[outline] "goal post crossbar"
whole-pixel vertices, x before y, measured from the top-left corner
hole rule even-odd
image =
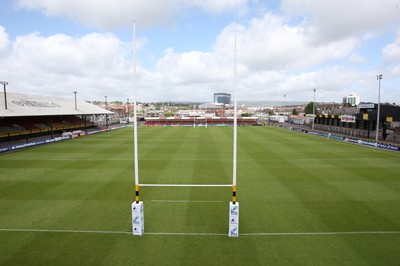
[[[140,187],[232,187],[232,184],[139,184]]]

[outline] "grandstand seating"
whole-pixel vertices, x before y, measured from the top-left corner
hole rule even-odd
[[[49,116],[15,117],[4,117],[0,119],[0,141],[6,141],[10,139],[10,137],[15,138],[19,138],[32,137],[39,134],[39,135],[57,133],[61,133],[65,130],[71,130],[82,129],[86,127],[91,127],[95,125],[92,123],[86,122],[78,117],[70,115],[72,116]]]

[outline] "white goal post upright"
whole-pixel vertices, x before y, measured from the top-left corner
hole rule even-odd
[[[233,192],[237,191],[236,190],[235,188],[236,186],[237,164],[237,98],[236,94],[237,88],[237,82],[236,78],[237,72],[237,67],[236,40],[236,29],[235,27],[234,38],[234,87],[234,122],[233,126],[234,130],[233,139],[233,182],[232,184],[233,188]],[[236,197],[235,193],[233,193],[233,197],[232,201],[236,203]]]
[[[133,44],[134,46],[133,51],[134,49],[133,59],[134,63],[133,70],[134,71],[133,78],[133,90],[134,102],[133,100],[134,108],[134,167],[135,185],[136,197],[136,201],[139,201],[139,182],[138,161],[138,151],[137,130],[137,103],[136,82],[136,25],[134,21],[133,28],[133,33],[134,39]]]
[[[234,32],[234,80],[233,84],[234,90],[234,122],[233,126],[234,130],[233,139],[233,171],[232,194],[232,200],[229,206],[229,234],[228,232],[229,237],[239,237],[239,204],[236,200],[236,186],[237,164],[237,78],[236,80],[237,72],[237,56],[236,29],[235,25]]]
[[[133,85],[133,92],[134,102],[133,100],[134,108],[134,119],[133,123],[134,129],[134,166],[135,188],[135,200],[132,204],[131,208],[132,212],[132,229],[133,235],[137,235],[141,236],[144,232],[144,208],[143,203],[140,199],[139,194],[139,182],[138,159],[138,152],[137,129],[138,125],[137,118],[137,105],[136,82],[136,24],[134,20],[133,25]]]

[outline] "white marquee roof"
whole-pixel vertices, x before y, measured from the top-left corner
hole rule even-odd
[[[81,100],[77,100],[77,107],[75,111],[75,98],[70,99],[58,97],[34,95],[11,93],[6,93],[7,109],[5,109],[5,100],[4,93],[0,93],[0,117],[34,116],[70,115],[82,115],[105,114],[112,114],[112,112]]]

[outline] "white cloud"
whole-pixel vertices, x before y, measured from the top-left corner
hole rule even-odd
[[[178,85],[183,84],[193,84],[197,83],[221,81],[231,76],[231,73],[226,69],[226,65],[221,64],[221,62],[218,62],[217,57],[213,54],[196,51],[192,51],[178,54],[171,49],[167,49],[163,58],[160,59],[157,64],[157,70],[163,76],[165,81],[169,83]]]
[[[382,52],[383,58],[385,65],[385,74],[386,72],[385,78],[394,79],[398,78],[400,75],[400,31],[398,31],[397,38],[391,43],[390,43],[383,48]],[[397,90],[398,90],[400,85],[398,82],[397,86]]]
[[[392,43],[391,43],[384,47],[383,52],[384,60],[389,63],[398,63],[400,60],[400,31],[399,33],[396,40]]]
[[[93,33],[77,38],[60,34],[47,37],[36,33],[18,37],[12,44],[11,53],[5,57],[0,57],[0,76],[7,76],[10,83],[10,92],[18,92],[73,97],[72,91],[78,91],[78,98],[88,100],[103,100],[106,94],[110,100],[117,99],[125,101],[126,97],[132,99],[132,63],[126,61],[131,48],[113,35]],[[217,91],[232,92],[233,84],[233,50],[227,51],[228,57],[220,55],[220,50],[208,53],[197,51],[191,51],[183,53],[174,52],[173,49],[167,49],[157,64],[155,71],[150,71],[140,66],[137,67],[138,101],[188,100],[203,101],[211,101],[212,93]],[[312,88],[317,88],[319,100],[340,101],[342,97],[352,91],[365,95],[370,92],[374,95],[375,75],[338,66],[300,73],[288,73],[284,70],[252,69],[243,65],[247,62],[241,62],[238,66],[238,100],[281,100],[283,93],[287,95],[287,101],[312,99]],[[362,80],[371,75],[371,86]],[[232,45],[230,39],[226,46]]]
[[[262,19],[253,19],[247,27],[243,26],[236,26],[238,30],[237,38],[238,42],[238,54],[239,62],[253,70],[278,70],[301,69],[308,68],[325,61],[341,59],[350,55],[360,42],[359,38],[351,37],[324,43],[315,43],[310,41],[314,36],[301,25],[290,26],[282,17],[269,13],[267,13]],[[227,48],[233,46],[233,37],[234,25],[231,25],[218,36],[215,46],[216,53],[227,55],[231,53],[233,48]]]
[[[366,75],[365,73],[348,68],[339,66],[332,66],[313,71],[299,73],[289,74],[283,72],[273,71],[251,72],[241,75],[239,82],[241,87],[240,92],[240,98],[248,100],[274,100],[279,101],[283,99],[285,93],[287,101],[311,101],[313,98],[313,89],[317,89],[317,101],[333,101],[340,102],[342,97],[353,91],[357,92],[364,88],[368,88],[362,81]],[[364,91],[361,95],[366,95],[368,91]]]
[[[392,69],[391,74],[391,75],[396,77],[400,76],[400,65],[396,66],[396,67]]]
[[[365,63],[369,60],[367,58],[362,56],[357,53],[352,53],[354,54],[351,54],[349,58],[351,62],[356,63],[363,64],[361,63]]]
[[[129,47],[112,34],[91,33],[78,38],[60,34],[44,37],[37,33],[17,37],[13,43],[9,55],[0,58],[0,75],[9,77],[10,87],[15,88],[14,92],[26,92],[53,95],[57,91],[56,95],[67,95],[74,90],[78,90],[81,97],[91,98],[95,95],[107,93],[110,88],[114,88],[116,95],[118,90],[130,88],[131,63],[126,61],[126,57],[129,56]]]
[[[50,71],[54,73],[60,73],[76,75],[78,76],[91,71],[94,65],[99,69],[106,71],[111,71],[114,67],[124,63],[124,44],[117,38],[110,34],[103,34],[93,33],[85,35],[79,38],[75,38],[63,34],[59,34],[47,37],[43,37],[36,33],[18,37],[13,45],[13,49],[16,56],[22,60],[29,59],[32,67],[38,68],[44,71]]]
[[[192,0],[194,6],[197,6],[203,9],[208,12],[214,13],[218,13],[231,10],[246,9],[247,0],[217,0],[219,1],[211,0]]]
[[[0,25],[0,53],[5,50],[8,49],[9,43],[9,38],[7,32],[6,34],[5,28]]]
[[[218,13],[226,11],[231,11],[240,8],[244,8],[247,0],[225,0],[221,1],[205,0],[193,0],[189,1],[183,0],[137,0],[133,1],[125,0],[116,0],[112,1],[106,0],[71,0],[65,1],[43,0],[16,0],[15,6],[19,9],[31,9],[40,10],[45,14],[49,16],[64,16],[84,25],[96,27],[103,29],[110,29],[131,26],[134,19],[140,27],[147,27],[163,25],[172,25],[176,16],[188,8],[195,7],[199,7],[203,9],[207,12]]]
[[[369,55],[361,56],[359,49],[366,40],[376,37],[378,33],[386,30],[399,20],[385,7],[387,0],[379,2],[385,12],[385,16],[380,9],[375,13],[378,18],[371,17],[376,4],[368,0],[361,2],[362,9],[352,13],[344,7],[355,10],[356,0],[348,3],[343,0],[334,1],[283,0],[282,5],[287,16],[277,13],[269,13],[240,24],[230,24],[216,36],[211,51],[196,51],[188,47],[186,51],[176,52],[173,48],[165,48],[163,56],[154,59],[155,67],[146,69],[140,60],[137,69],[138,101],[192,100],[197,101],[212,101],[212,93],[217,91],[232,92],[233,84],[233,32],[236,25],[238,46],[238,100],[282,100],[283,94],[287,95],[287,101],[312,99],[312,89],[317,88],[317,100],[341,102],[342,97],[353,91],[359,93],[363,100],[373,101],[376,94],[376,73],[358,70],[345,66],[343,62],[368,63],[367,69],[375,69],[380,66],[371,65]],[[16,37],[11,43],[5,30],[0,26],[0,59],[0,76],[8,77],[10,91],[73,97],[72,91],[78,91],[78,98],[88,100],[103,100],[106,94],[110,100],[132,98],[132,48],[130,43],[125,43],[113,34],[88,33],[80,37],[58,34],[45,37],[38,32]],[[17,0],[18,8],[38,9],[50,16],[65,16],[85,24],[107,29],[127,25],[134,15],[139,24],[148,26],[173,23],[176,14],[192,7],[199,7],[206,12],[213,13],[227,11],[231,12],[238,8],[245,8],[246,1],[201,1],[197,0],[143,1],[87,1]],[[395,66],[400,60],[400,36],[392,43],[383,48],[384,61],[390,65],[387,70],[394,77],[400,68]],[[398,98],[398,82],[389,84],[389,75],[385,74],[386,97]],[[138,49],[146,43],[147,38],[138,39]]]
[[[346,0],[326,0],[322,1],[308,0],[282,0],[281,5],[282,11],[291,18],[301,18],[306,26],[318,33],[316,41],[327,41],[345,38],[349,36],[362,34],[379,33],[388,30],[395,25],[392,23],[400,23],[400,10],[398,1],[390,0],[354,0],[350,1]]]
[[[224,91],[231,90],[232,84],[232,65],[226,66],[224,62],[219,60],[215,53],[208,53],[197,51],[192,51],[181,53],[176,53],[172,48],[168,48],[161,59],[159,59],[156,65],[156,70],[153,72],[140,68],[138,72],[138,99],[145,99],[153,101],[172,100],[182,100],[211,101],[212,95],[216,90],[220,90]]]
[[[79,0],[60,1],[46,0],[18,0],[16,3],[17,8],[38,9],[48,16],[65,16],[79,23],[89,26],[98,27],[104,29],[109,29],[121,27],[125,27],[132,24],[135,19],[143,27],[150,26],[156,24],[170,24],[174,15],[180,8],[179,4],[180,0],[172,0],[160,1],[156,0],[136,1],[117,0],[113,1],[101,0],[87,0],[83,1]]]

